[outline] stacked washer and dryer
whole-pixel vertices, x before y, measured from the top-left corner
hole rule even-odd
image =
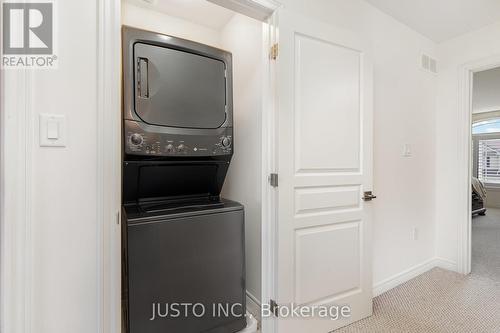
[[[198,43],[129,27],[123,27],[123,238],[123,333],[163,333],[236,332],[246,327],[245,287],[244,210],[242,204],[220,198],[220,194],[233,152],[232,91],[232,61],[230,53]]]

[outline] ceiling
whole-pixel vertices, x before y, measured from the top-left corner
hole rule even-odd
[[[366,0],[366,1],[425,36],[437,42],[442,42],[475,30],[498,21],[500,21],[500,0]]]
[[[234,12],[204,0],[125,0],[126,2],[146,8],[161,12],[173,16],[185,19],[218,30],[224,27],[233,16]]]

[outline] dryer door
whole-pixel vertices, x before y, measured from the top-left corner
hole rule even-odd
[[[219,128],[226,121],[226,66],[223,61],[179,50],[136,42],[134,46],[135,86],[135,112],[143,121],[152,125],[186,128],[207,129]]]

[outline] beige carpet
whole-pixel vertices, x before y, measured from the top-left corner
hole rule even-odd
[[[489,278],[496,281],[500,281],[500,209],[488,208],[485,216],[475,216],[472,220],[472,274],[475,276],[485,278]]]
[[[374,313],[372,317],[362,320],[342,329],[335,331],[335,333],[408,333],[416,332],[429,333],[500,333],[500,209],[489,209],[486,216],[473,218],[472,245],[472,274],[466,277],[456,273],[437,268],[430,271],[402,285],[379,296],[374,299]]]

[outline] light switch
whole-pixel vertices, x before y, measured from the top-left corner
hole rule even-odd
[[[47,114],[40,114],[40,126],[39,130],[40,136],[40,146],[45,147],[66,147],[66,121],[65,116],[61,115]]]
[[[59,123],[56,121],[58,120],[49,119],[47,125],[47,139],[53,140],[57,140],[59,137]]]

